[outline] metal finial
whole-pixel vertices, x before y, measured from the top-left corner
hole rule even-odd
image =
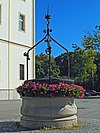
[[[45,14],[45,18],[48,20],[51,19],[51,16],[47,14],[46,16]]]
[[[47,15],[46,13],[45,17],[47,20],[51,19],[51,16],[49,14],[49,4],[47,7]]]

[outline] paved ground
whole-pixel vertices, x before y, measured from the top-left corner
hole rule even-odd
[[[82,118],[95,119],[99,119],[100,121],[100,99],[76,99],[76,103],[78,108],[78,118]],[[12,120],[12,119],[16,120],[20,120],[20,114],[21,100],[11,100],[9,101],[0,101],[0,120]]]
[[[20,114],[21,100],[8,100],[6,101],[0,101],[0,120],[10,120],[14,119],[19,120],[20,118]]]
[[[99,119],[100,121],[100,99],[76,99],[76,104],[78,108],[78,117],[81,118],[97,119]]]

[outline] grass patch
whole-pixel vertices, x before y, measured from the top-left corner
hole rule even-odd
[[[67,128],[66,127],[64,128],[58,128],[51,126],[53,127],[44,127],[39,130],[47,132],[49,131],[54,130],[64,130],[68,131],[75,130],[81,130],[79,129],[88,127],[88,125],[84,123],[80,122],[78,122],[76,126],[71,127]]]
[[[100,95],[96,95],[98,96],[86,96],[83,98],[90,99],[95,99],[98,98],[96,99],[100,98]]]

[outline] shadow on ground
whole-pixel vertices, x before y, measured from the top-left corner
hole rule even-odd
[[[17,122],[11,121],[8,121],[4,122],[0,122],[0,132],[18,132],[25,131],[29,131],[29,129],[22,127],[19,122],[15,121]]]

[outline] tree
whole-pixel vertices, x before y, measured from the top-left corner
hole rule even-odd
[[[82,44],[85,49],[87,49],[91,48],[95,50],[96,51],[100,51],[100,26],[96,26],[95,28],[96,28],[93,32],[86,35],[84,37],[82,40]]]
[[[93,32],[88,34],[85,36],[84,37],[82,40],[82,44],[85,49],[86,50],[87,50],[91,49],[95,51],[95,54],[94,63],[96,66],[97,67],[95,76],[93,76],[95,81],[94,82],[96,83],[94,83],[96,87],[97,90],[99,90],[97,88],[100,88],[99,82],[100,80],[100,26],[96,26],[94,31]]]
[[[97,52],[96,58],[95,59],[95,63],[97,67],[97,69],[95,79],[95,89],[98,91],[100,91],[100,52]]]
[[[74,46],[74,52],[71,57],[71,63],[73,71],[73,77],[77,83],[78,82],[80,83],[87,82],[91,76],[92,78],[96,72],[96,65],[94,64],[95,52],[95,51],[90,48],[90,49],[85,50],[76,46],[75,48]]]
[[[36,78],[42,78],[49,75],[49,70],[48,72],[49,68],[49,59],[48,55],[42,54],[41,52],[41,54],[36,56]],[[50,70],[51,76],[55,77],[59,77],[59,75],[60,71],[58,66],[57,66],[54,58],[52,56],[51,59],[51,70],[50,68],[51,72]]]
[[[63,54],[62,54],[56,57],[55,59],[56,63],[59,67],[60,71],[60,76],[63,77],[67,77],[68,75],[68,55],[69,54],[65,53]]]

